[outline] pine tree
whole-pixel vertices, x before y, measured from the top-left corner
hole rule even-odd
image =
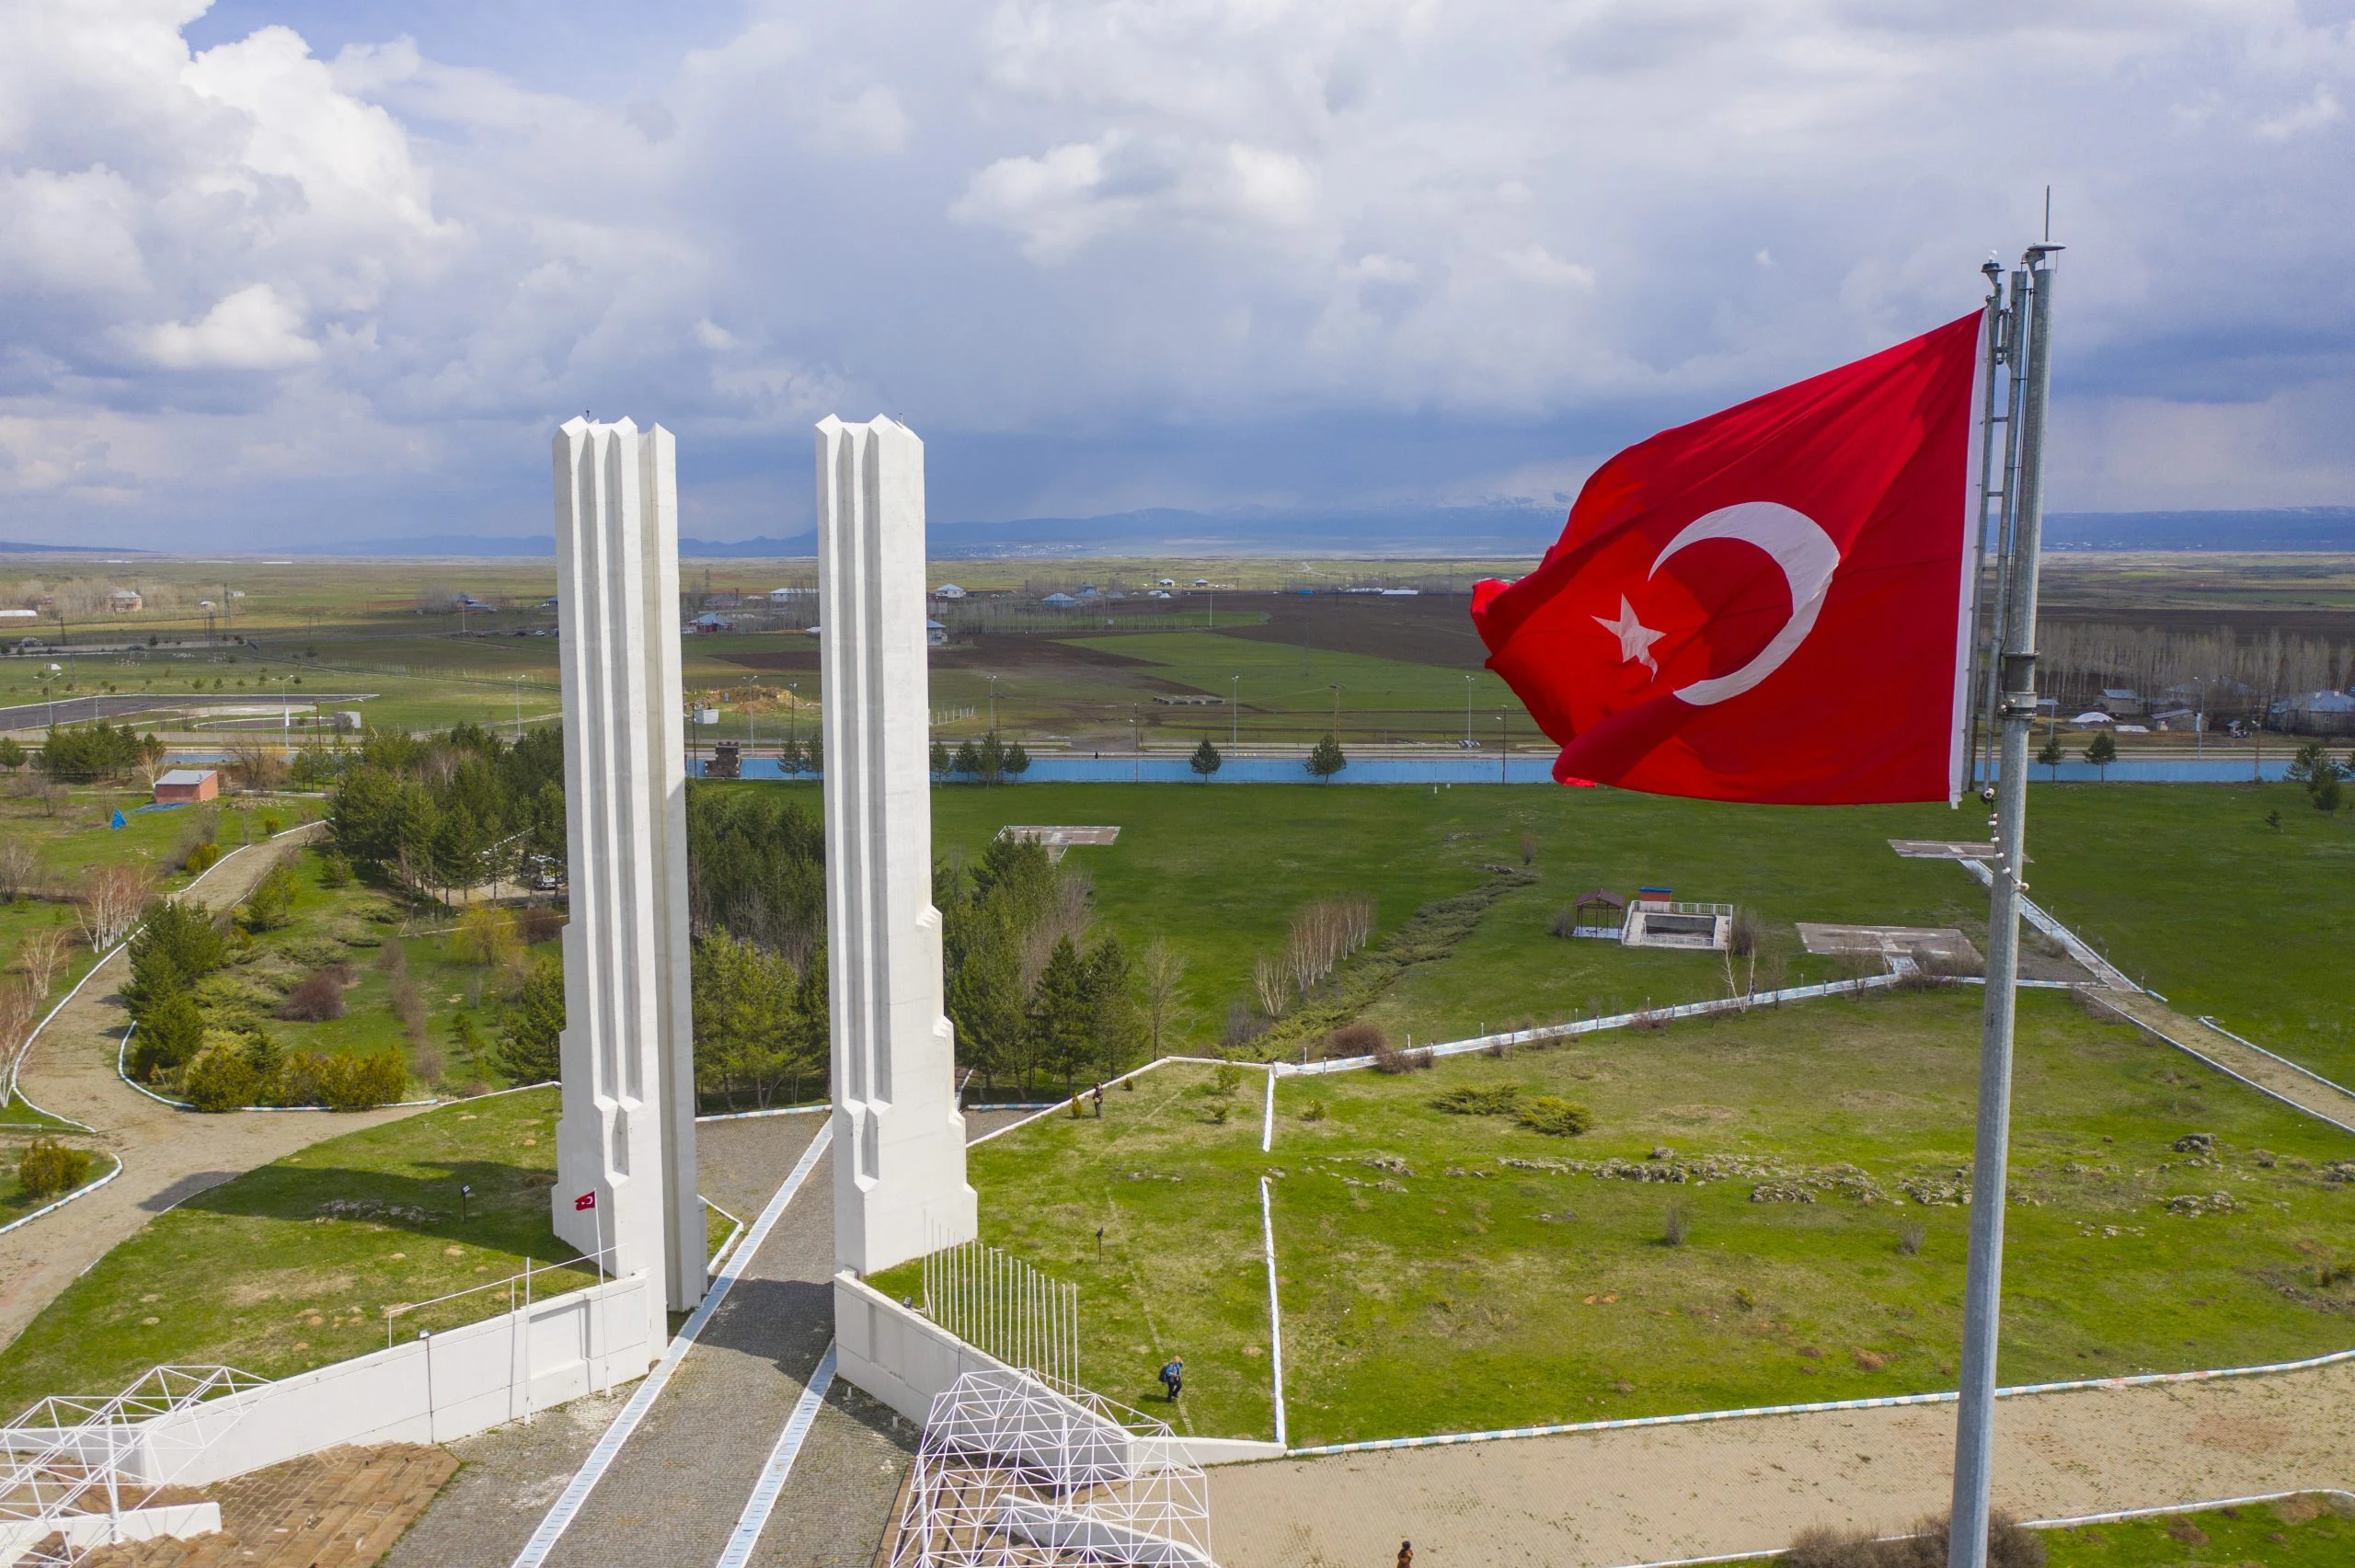
[[[1305,762],[1306,772],[1322,781],[1329,783],[1330,778],[1347,766],[1347,760],[1335,737],[1329,733],[1316,743]]]
[[[515,1000],[507,1006],[501,1016],[499,1043],[493,1054],[500,1070],[517,1084],[546,1082],[560,1078],[559,1040],[567,1018],[561,967],[554,959],[542,959],[534,967]]]
[[[1059,939],[1034,989],[1028,1012],[1026,1070],[1039,1065],[1063,1078],[1066,1095],[1074,1092],[1074,1077],[1089,1059],[1094,1040],[1094,1009],[1088,968],[1069,936]]]
[[[1206,738],[1201,740],[1189,760],[1190,770],[1207,783],[1212,776],[1219,771],[1223,764],[1223,758],[1212,741]]]
[[[2096,733],[2085,751],[2085,760],[2100,770],[2100,777],[2106,782],[2106,767],[2117,759],[2117,748],[2115,740],[2109,730],[2104,729]]]

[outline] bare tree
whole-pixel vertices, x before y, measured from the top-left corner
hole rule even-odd
[[[1161,1053],[1164,1030],[1175,1013],[1178,989],[1186,968],[1186,960],[1164,937],[1155,936],[1143,952],[1140,969],[1153,1054],[1157,1058]]]
[[[17,962],[37,1001],[45,1001],[59,976],[66,967],[72,949],[72,939],[63,929],[52,928],[28,935],[17,946]]]
[[[1255,961],[1253,979],[1255,991],[1264,1012],[1270,1017],[1281,1016],[1291,998],[1285,967],[1263,956]]]
[[[30,1047],[38,1010],[35,999],[22,984],[0,985],[0,1110],[8,1106],[15,1093],[17,1075]]]
[[[80,925],[94,952],[104,954],[128,936],[152,895],[152,880],[144,866],[119,864],[93,869],[84,880],[79,910]]]
[[[244,787],[249,791],[261,791],[272,788],[282,781],[286,772],[286,763],[279,750],[256,739],[240,739],[229,749]]]
[[[1304,997],[1370,940],[1374,925],[1374,903],[1369,897],[1356,896],[1310,904],[1294,918],[1290,930],[1283,967],[1297,991]]]
[[[1034,924],[1023,934],[1022,981],[1026,995],[1034,987],[1058,944],[1067,938],[1077,947],[1085,946],[1092,919],[1092,887],[1085,877],[1063,872],[1056,877],[1050,897]]]
[[[41,857],[32,843],[21,837],[0,841],[0,902],[11,902],[39,890],[43,876]]]

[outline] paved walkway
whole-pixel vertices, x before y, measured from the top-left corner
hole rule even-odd
[[[2144,992],[2096,990],[2091,994],[2125,1016],[2180,1047],[2187,1049],[2327,1121],[2355,1133],[2355,1094],[2176,1012]]]
[[[1212,1471],[1212,1550],[1223,1568],[1337,1568],[1391,1561],[1401,1539],[1414,1541],[1419,1568],[1585,1568],[1774,1550],[1819,1522],[1894,1532],[1947,1505],[1955,1415],[1947,1405],[1795,1415],[1271,1462]],[[2355,1368],[2344,1365],[2299,1375],[2019,1397],[1998,1402],[1995,1503],[2021,1518],[2044,1518],[2355,1483]]]
[[[98,1258],[144,1226],[155,1215],[211,1186],[326,1139],[415,1113],[403,1109],[336,1116],[323,1113],[196,1115],[151,1101],[122,1082],[116,1070],[118,1047],[128,1019],[116,993],[128,974],[128,956],[119,953],[95,971],[78,994],[44,1028],[19,1078],[23,1092],[40,1108],[98,1128],[96,1136],[78,1139],[121,1158],[123,1172],[108,1185],[0,1238],[0,1346],[11,1342],[38,1313]],[[236,852],[191,887],[191,895],[217,910],[242,900],[278,859],[296,852],[316,825]]]
[[[820,1158],[800,1191],[547,1559],[548,1568],[717,1564],[767,1458],[832,1337],[832,1152]],[[389,1568],[507,1568],[627,1396],[627,1389],[545,1414],[530,1428],[511,1425],[450,1446],[468,1466],[394,1551]],[[906,1474],[917,1433],[892,1413],[837,1378],[809,1435],[749,1562],[804,1568],[868,1568]],[[798,1116],[704,1124],[698,1130],[699,1184],[706,1196],[751,1221],[817,1133],[821,1117]],[[968,1116],[973,1137],[1011,1116]]]

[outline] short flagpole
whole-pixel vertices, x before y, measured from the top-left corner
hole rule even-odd
[[[2019,383],[2016,466],[2005,501],[2014,517],[2011,569],[2004,575],[2003,647],[1994,675],[2000,685],[2001,749],[1997,789],[1997,857],[1993,869],[1982,1043],[1947,1568],[1986,1568],[1992,1485],[1992,1455],[2018,952],[2018,906],[2023,882],[2028,747],[2036,710],[2035,652],[2045,426],[2050,380],[2049,341],[2056,246],[2031,246],[2013,287],[2013,374]]]

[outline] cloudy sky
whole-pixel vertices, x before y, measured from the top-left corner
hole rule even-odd
[[[1145,506],[1325,506],[1561,497],[1624,441],[1951,319],[1976,304],[1981,260],[2036,238],[2050,181],[2063,264],[2053,503],[2074,509],[2355,503],[2355,212],[2349,202],[2355,0],[866,0],[859,5],[498,0],[52,0],[0,6],[0,538],[212,548],[547,529],[547,432],[575,412],[661,421],[678,431],[688,532],[727,540],[808,525],[810,423],[829,412],[899,414],[926,438],[936,518],[1083,515]]]

